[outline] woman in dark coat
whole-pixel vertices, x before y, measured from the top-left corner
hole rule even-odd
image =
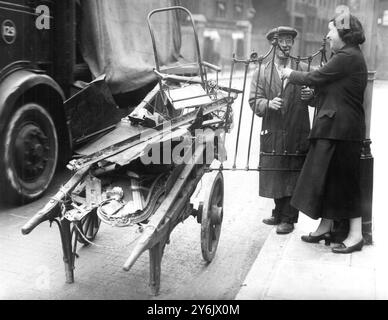
[[[350,225],[348,237],[338,246],[331,249],[336,253],[349,253],[362,249],[363,244],[361,215],[360,208],[360,165],[361,143],[365,136],[365,118],[363,106],[364,93],[367,83],[367,69],[365,60],[359,46],[365,41],[362,25],[357,18],[349,14],[345,19],[345,24],[340,24],[340,19],[333,19],[328,25],[329,31],[327,36],[333,55],[326,65],[319,69],[311,72],[296,72],[289,69],[284,69],[281,75],[292,83],[302,85],[315,86],[317,95],[315,106],[319,109],[310,134],[310,148],[291,202],[292,205],[313,219],[321,218],[320,224],[316,231],[302,237],[303,241],[314,243],[324,240],[330,244],[330,232],[333,220],[349,219]]]

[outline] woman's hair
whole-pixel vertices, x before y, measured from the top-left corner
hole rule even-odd
[[[340,37],[343,42],[347,44],[355,45],[359,45],[364,43],[366,39],[362,25],[358,18],[351,14],[347,14],[344,18],[349,20],[348,28],[344,28],[346,27],[344,25],[338,26],[336,24],[338,20],[338,17],[333,18],[331,21],[337,29]]]

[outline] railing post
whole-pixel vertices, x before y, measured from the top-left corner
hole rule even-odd
[[[372,142],[370,138],[371,113],[372,109],[372,104],[373,86],[375,78],[375,71],[368,71],[368,82],[364,98],[364,105],[366,128],[366,134],[365,139],[363,142],[362,152],[360,161],[361,173],[361,204],[362,226],[362,232],[366,244],[373,244],[372,233],[372,211],[373,189],[373,172],[374,160],[372,155],[370,146]]]

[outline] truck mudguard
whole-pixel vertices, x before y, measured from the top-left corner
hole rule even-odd
[[[30,89],[39,85],[43,85],[52,89],[60,96],[63,101],[65,100],[65,96],[60,86],[50,77],[44,74],[40,74],[29,70],[18,70],[7,76],[0,84],[0,132],[2,132],[9,118],[18,99],[26,92]]]

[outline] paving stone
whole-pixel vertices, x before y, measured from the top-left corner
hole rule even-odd
[[[321,264],[286,260],[282,260],[275,274],[270,288],[267,293],[268,296],[276,298],[295,300],[365,300],[376,299],[375,284],[375,271],[368,269],[330,264]]]

